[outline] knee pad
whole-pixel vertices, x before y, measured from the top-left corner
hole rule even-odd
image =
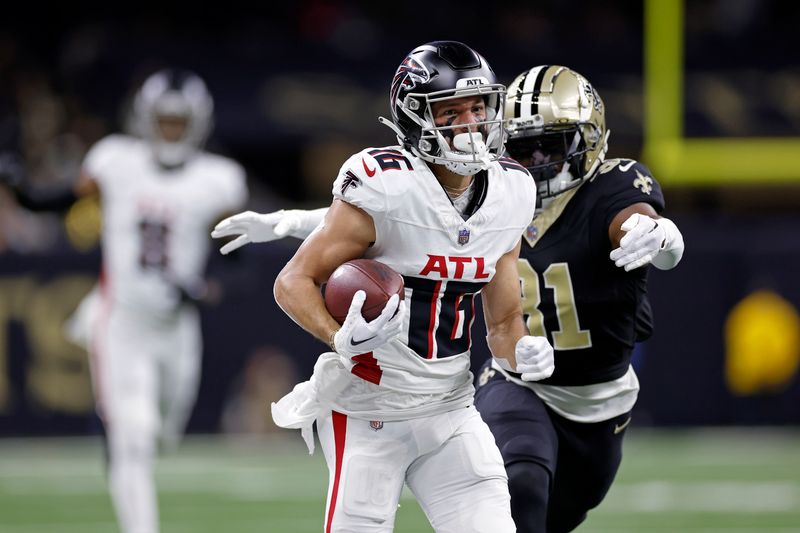
[[[120,461],[143,461],[149,463],[153,461],[155,454],[155,440],[153,435],[147,435],[139,434],[134,431],[124,431],[112,433],[109,440],[109,458],[112,463]]]
[[[511,505],[512,515],[516,524],[518,533],[546,532],[547,516],[547,510],[552,481],[552,474],[542,465],[532,461],[519,461],[506,466],[509,482],[509,491],[511,495]]]
[[[339,495],[342,499],[342,511],[352,519],[358,520],[365,519],[370,522],[379,524],[389,521],[393,521],[403,484],[403,475],[393,464],[373,458],[354,456],[347,462],[344,483],[339,486]]]
[[[151,461],[155,453],[155,444],[158,427],[157,421],[147,416],[131,416],[127,418],[117,418],[108,430],[109,448],[109,453],[111,461],[136,459],[140,460]]]

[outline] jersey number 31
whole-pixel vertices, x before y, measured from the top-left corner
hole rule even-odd
[[[555,350],[574,350],[592,347],[591,335],[589,330],[582,330],[580,327],[568,263],[553,263],[543,272],[544,282],[544,288],[554,290],[554,302],[559,326],[558,330],[552,331],[552,343]],[[544,315],[539,309],[541,298],[539,276],[526,260],[520,259],[518,264],[521,283],[523,311],[527,317],[527,326],[532,335],[547,336],[544,321]]]

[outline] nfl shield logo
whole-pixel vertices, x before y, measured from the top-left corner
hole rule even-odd
[[[381,421],[370,421],[370,427],[375,431],[377,431],[383,428],[383,422]]]
[[[537,239],[538,235],[538,231],[537,227],[533,224],[532,224],[530,225],[529,225],[526,232],[527,236],[528,239],[532,241]]]
[[[465,229],[460,229],[458,233],[458,244],[460,245],[464,245],[469,242],[470,234],[470,233],[469,229],[463,228]]]

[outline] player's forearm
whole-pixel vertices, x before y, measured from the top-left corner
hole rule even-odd
[[[274,287],[275,300],[281,308],[290,318],[304,329],[329,346],[331,338],[340,326],[328,313],[320,292],[320,288],[311,277],[306,276],[295,273],[282,273],[276,279]]]
[[[487,343],[492,354],[495,359],[506,359],[511,370],[516,370],[515,348],[519,339],[528,334],[528,332],[521,315],[514,315],[500,322],[489,325],[487,325]]]

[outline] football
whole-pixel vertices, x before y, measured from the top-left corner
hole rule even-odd
[[[385,305],[392,295],[399,294],[401,301],[404,297],[404,282],[401,275],[388,266],[378,261],[370,259],[356,259],[343,263],[331,275],[323,288],[325,305],[328,311],[335,320],[342,324],[346,318],[354,293],[359,290],[365,290],[366,298],[362,308],[362,315],[367,322],[373,320],[379,316]]]

